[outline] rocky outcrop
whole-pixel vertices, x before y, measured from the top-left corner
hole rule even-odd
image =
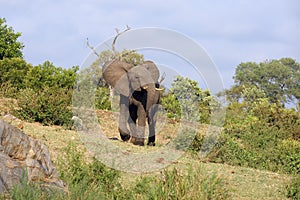
[[[50,154],[47,148],[41,141],[37,140],[31,138],[25,134],[20,130],[4,121],[0,120],[0,194],[9,190],[15,185],[21,182],[22,179],[26,178],[30,182],[34,182],[46,187],[50,187],[51,186],[63,189],[65,190],[65,183],[60,179],[57,171],[54,167],[52,163],[50,158]]]

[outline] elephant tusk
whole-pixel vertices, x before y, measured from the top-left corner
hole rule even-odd
[[[156,88],[154,89],[158,91],[162,91],[166,88]]]
[[[148,89],[148,86],[144,86],[144,87],[141,88],[145,90]]]

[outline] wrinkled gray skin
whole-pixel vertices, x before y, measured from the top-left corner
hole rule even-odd
[[[146,122],[148,118],[149,130],[148,145],[155,145],[155,135],[156,115],[160,94],[158,80],[159,76],[159,71],[156,66],[152,61],[145,61],[143,64],[133,67],[131,65],[116,59],[105,64],[103,68],[103,79],[120,93],[120,106],[119,129],[120,135],[123,141],[127,141],[131,138],[131,142],[136,145],[144,145],[144,138]],[[127,127],[128,122],[130,129],[130,132]]]

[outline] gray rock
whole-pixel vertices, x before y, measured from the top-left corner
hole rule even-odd
[[[43,186],[48,187],[52,186],[61,189],[66,190],[66,185],[63,181],[59,179],[58,171],[54,167],[51,161],[49,151],[45,145],[41,141],[31,138],[17,128],[11,125],[4,121],[0,120],[0,193],[6,192],[10,190],[13,186],[21,182],[22,178],[26,177],[29,182],[39,183]]]

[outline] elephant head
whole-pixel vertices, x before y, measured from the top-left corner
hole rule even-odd
[[[148,111],[153,103],[155,95],[155,91],[159,89],[154,86],[158,81],[159,75],[160,77],[159,71],[155,64],[151,61],[146,61],[140,65],[134,67],[127,63],[116,59],[109,62],[104,65],[103,70],[103,77],[105,81],[121,94],[127,97],[130,97],[134,91],[141,91],[141,89],[147,90],[147,100],[146,111]]]

